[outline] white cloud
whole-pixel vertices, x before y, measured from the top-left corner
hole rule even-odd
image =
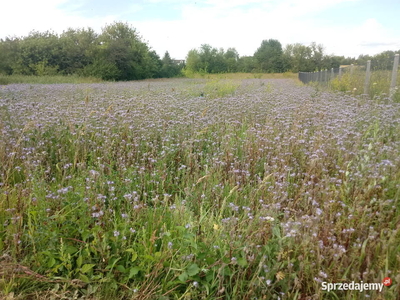
[[[327,53],[350,56],[357,56],[362,53],[369,53],[373,54],[388,49],[388,45],[400,49],[399,39],[395,32],[387,29],[374,18],[367,19],[362,23],[350,28],[343,20],[339,20],[332,25],[316,23],[315,16],[345,2],[356,2],[360,0],[305,0],[301,1],[293,0],[191,0],[147,0],[143,2],[134,2],[118,15],[109,15],[105,17],[97,17],[85,18],[80,11],[79,3],[73,10],[63,10],[59,7],[71,7],[67,0],[31,0],[29,1],[8,1],[2,4],[2,18],[0,18],[0,38],[10,35],[25,35],[33,29],[41,31],[52,29],[57,32],[61,32],[69,27],[90,27],[99,32],[103,26],[117,20],[127,21],[134,26],[154,50],[161,56],[168,50],[173,58],[184,58],[190,49],[197,48],[202,44],[207,43],[214,47],[235,47],[241,55],[252,55],[260,45],[262,40],[271,38],[278,39],[283,45],[297,42],[308,44],[314,41],[324,45]],[[131,21],[125,17],[145,9],[149,5],[169,3],[173,8],[181,12],[180,18],[175,20],[156,20],[136,21],[133,16]]]
[[[288,0],[284,1],[279,1],[275,12],[282,16],[289,17],[294,17],[297,19],[305,15],[315,14],[315,13],[326,10],[337,5],[347,2],[356,2],[361,0],[304,0],[300,1],[294,0]]]
[[[109,23],[118,17],[112,15],[105,17],[86,18],[75,13],[73,14],[67,11],[60,9],[60,5],[67,3],[69,0],[41,0],[29,1],[7,1],[1,5],[2,15],[0,19],[0,37],[10,36],[22,36],[27,35],[30,31],[35,30],[40,31],[53,30],[56,32],[61,32],[69,27],[77,28],[78,27],[91,27],[96,30],[100,30],[101,26],[108,22]],[[75,6],[76,8],[80,6]]]
[[[362,23],[353,27],[338,24],[336,27],[321,27],[313,29],[313,40],[324,45],[327,54],[343,55],[346,56],[357,57],[361,54],[368,54],[373,55],[386,50],[396,50],[400,49],[400,39],[396,37],[396,34],[385,27],[375,19],[367,19]],[[301,37],[306,40],[306,44],[311,42],[311,39],[307,40],[305,36]]]
[[[206,6],[192,3],[182,6],[182,19],[175,22],[165,22],[157,23],[147,22],[137,23],[139,31],[143,33],[155,49],[163,49],[160,54],[169,49],[172,56],[184,57],[190,49],[199,47],[202,43],[207,43],[215,47],[235,47],[241,55],[252,55],[260,45],[263,39],[276,38],[284,44],[302,42],[307,44],[313,41],[320,43],[324,42],[329,31],[329,39],[336,34],[328,28],[322,28],[313,24],[312,19],[306,16],[322,11],[343,2],[353,2],[359,0],[332,0],[322,1],[318,0],[288,1],[265,1],[255,0],[251,1],[237,0],[226,1],[222,0],[206,0]],[[168,38],[158,39],[160,28],[164,32],[168,32]]]
[[[237,7],[246,6],[257,4],[258,5],[262,5],[269,1],[257,0],[232,0],[228,1],[224,0],[204,0],[205,4],[209,5],[212,7],[220,9],[224,9]]]
[[[376,54],[383,51],[388,50],[388,48],[399,50],[400,48],[400,37],[396,36],[390,29],[386,28],[374,18],[371,18],[364,21],[360,26],[356,27],[352,30],[351,34],[348,38],[350,43],[351,36],[353,37],[354,49],[357,49],[357,54]]]

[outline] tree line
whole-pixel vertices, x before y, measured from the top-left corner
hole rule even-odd
[[[349,57],[330,55],[325,54],[323,45],[314,43],[307,46],[299,43],[287,45],[283,48],[280,42],[275,39],[263,40],[259,48],[254,52],[253,56],[240,56],[235,48],[218,49],[206,44],[201,45],[199,49],[191,49],[186,56],[186,63],[178,63],[171,58],[167,51],[161,59],[154,50],[152,50],[135,29],[125,22],[116,22],[105,26],[99,35],[91,28],[74,29],[70,28],[59,35],[49,31],[44,32],[32,31],[27,37],[9,37],[0,40],[0,74],[44,75],[65,75],[76,74],[82,76],[91,76],[108,80],[133,80],[149,78],[172,77],[181,75],[183,70],[191,72],[217,73],[238,72],[264,72],[273,73],[305,71],[310,72],[324,69],[337,68],[341,65],[359,64],[364,65],[369,58],[373,61],[372,68],[390,68],[395,52],[391,51],[386,51],[374,56],[360,55],[357,59]]]
[[[314,42],[307,46],[299,43],[289,44],[283,48],[280,42],[274,38],[267,40],[263,40],[260,46],[252,56],[245,56],[239,57],[238,53],[234,47],[227,50],[214,48],[207,44],[202,45],[199,49],[193,49],[189,51],[186,61],[186,69],[196,72],[216,73],[227,72],[264,72],[271,73],[294,72],[307,72],[320,71],[325,69],[338,68],[342,65],[359,65],[366,66],[367,60],[371,60],[372,69],[377,69],[392,70],[394,55],[400,51],[385,51],[374,56],[366,55],[361,55],[357,58],[331,55],[326,54],[323,45]]]
[[[180,74],[183,65],[175,64],[167,51],[162,59],[151,49],[134,28],[125,23],[117,22],[105,26],[99,35],[92,28],[82,29],[69,29],[58,35],[50,31],[42,32],[33,31],[27,36],[22,38],[10,37],[0,40],[0,73],[8,75],[14,74],[31,75],[68,75],[75,74],[83,76],[91,76],[101,78],[105,80],[132,80],[149,78],[172,77]]]

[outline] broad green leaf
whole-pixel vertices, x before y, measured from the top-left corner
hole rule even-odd
[[[231,269],[227,266],[221,271],[223,272],[221,272],[223,276],[231,276],[232,274],[232,273]]]
[[[121,258],[112,258],[110,261],[110,262],[106,268],[107,269],[113,269],[115,265]]]
[[[90,271],[95,265],[96,264],[84,264],[80,270],[80,271],[84,274]]]
[[[150,255],[144,255],[143,258],[150,261],[154,261],[154,257]]]
[[[50,268],[54,266],[56,262],[55,258],[53,257],[51,257],[48,262],[47,265],[48,268]]]
[[[85,231],[87,230],[83,231],[81,234],[83,242],[84,241],[85,241],[89,238],[92,233],[89,231]]]
[[[72,254],[77,252],[78,250],[76,247],[68,245],[66,248],[65,252],[68,254]]]
[[[185,231],[185,227],[181,226],[176,226],[176,229],[179,231]]]
[[[246,267],[247,266],[247,262],[245,258],[239,258],[237,261],[238,265],[242,267]]]
[[[179,274],[179,278],[178,276],[179,280],[181,280],[182,282],[186,282],[186,281],[188,278],[188,274],[187,272],[183,272],[180,276]]]
[[[137,259],[138,255],[136,251],[134,249],[130,248],[126,250],[126,252],[130,252],[132,254],[131,261],[133,262]]]
[[[193,276],[199,273],[200,269],[197,264],[191,264],[187,269],[186,271],[189,276]]]
[[[89,283],[90,282],[89,278],[85,275],[80,273],[79,275],[79,279],[86,283]]]
[[[273,235],[278,238],[280,239],[281,237],[281,232],[279,227],[278,226],[274,226],[276,227],[273,227]]]
[[[130,269],[129,275],[129,279],[131,279],[131,278],[139,273],[140,269],[139,267],[134,267]]]
[[[116,269],[122,273],[125,273],[126,271],[125,267],[122,265],[117,265]]]
[[[83,259],[81,255],[80,254],[76,261],[77,266],[79,269],[82,265]]]

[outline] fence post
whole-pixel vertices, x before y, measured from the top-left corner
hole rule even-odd
[[[331,74],[330,78],[331,76],[330,80],[333,80],[334,78],[334,68],[331,68]]]
[[[367,63],[366,75],[365,79],[364,90],[364,94],[368,94],[369,83],[370,81],[370,77],[371,73],[370,75],[371,60],[368,60]]]
[[[390,90],[389,95],[389,97],[392,101],[395,91],[396,83],[398,70],[399,60],[399,54],[396,54],[394,60],[392,75],[391,80]]]
[[[353,75],[354,68],[354,64],[351,64],[350,69],[350,75]]]
[[[339,76],[338,74],[339,78],[341,78],[342,74],[342,69],[343,68],[339,67]]]

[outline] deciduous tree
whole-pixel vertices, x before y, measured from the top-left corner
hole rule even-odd
[[[260,46],[254,54],[254,57],[257,63],[259,69],[264,72],[273,73],[278,73],[283,71],[283,63],[282,56],[283,52],[281,43],[277,40],[273,39],[263,40]]]

